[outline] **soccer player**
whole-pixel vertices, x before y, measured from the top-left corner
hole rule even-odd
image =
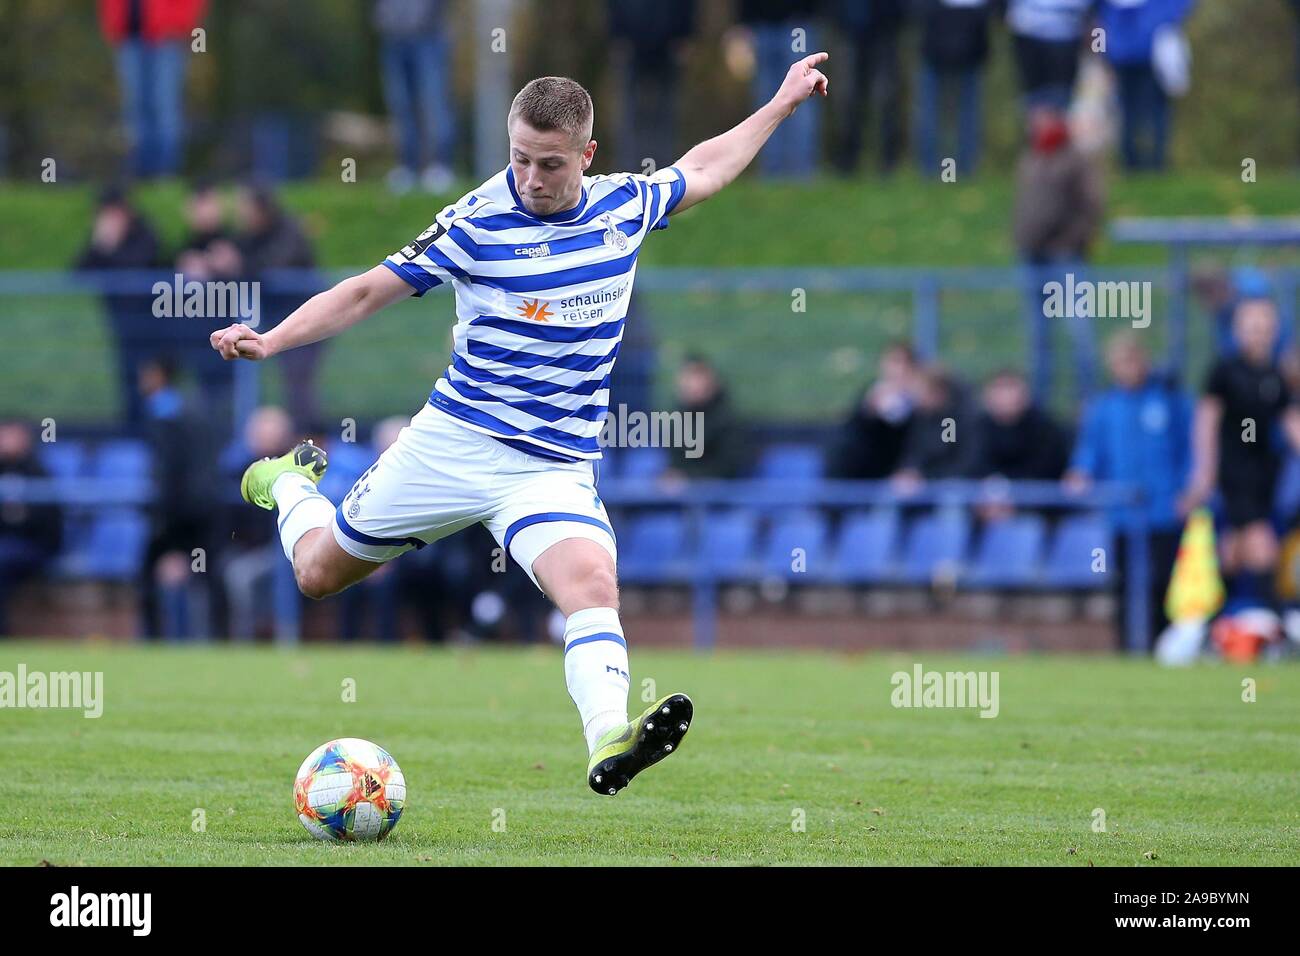
[[[452,361],[413,420],[336,507],[316,487],[328,464],[321,448],[304,441],[284,456],[251,464],[240,482],[243,499],[267,510],[277,509],[280,535],[301,592],[318,600],[364,579],[385,561],[481,521],[566,617],[564,673],[589,746],[588,783],[597,793],[615,795],[637,773],[675,750],[690,725],[694,705],[684,693],[663,697],[632,721],[627,718],[628,656],[618,612],[615,537],[595,486],[598,437],[607,413],[609,375],[617,353],[641,244],[651,231],[667,227],[669,216],[702,202],[734,180],[781,122],[810,97],[828,93],[823,51],[794,62],[773,99],[731,130],[692,148],[676,164],[652,174],[585,175],[596,154],[591,96],[578,82],[557,76],[533,79],[516,95],[507,118],[509,166],[441,212],[429,228],[376,267],[315,296],[264,335],[238,323],[211,334],[211,345],[226,359],[260,360],[338,334],[392,303],[450,282],[456,295]]]
[[[1276,606],[1272,577],[1279,557],[1279,547],[1272,517],[1275,493],[1287,448],[1300,453],[1300,410],[1274,355],[1279,332],[1277,304],[1266,298],[1247,298],[1237,304],[1232,325],[1238,352],[1219,358],[1211,369],[1194,418],[1194,467],[1189,487],[1179,505],[1184,515],[1208,501],[1216,487],[1222,498],[1225,529],[1221,541],[1221,568],[1226,580],[1233,580],[1236,601],[1249,606]]]

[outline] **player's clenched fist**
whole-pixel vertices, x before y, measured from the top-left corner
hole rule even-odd
[[[224,329],[213,332],[210,337],[211,346],[226,360],[241,358],[253,360],[261,360],[272,354],[263,337],[244,324],[236,323]]]
[[[818,52],[805,57],[791,66],[783,83],[774,100],[788,113],[792,113],[804,100],[816,94],[828,95],[828,78],[816,67],[830,57],[827,52]]]

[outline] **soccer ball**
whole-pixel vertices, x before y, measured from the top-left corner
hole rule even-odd
[[[315,838],[331,841],[376,841],[382,839],[396,826],[405,805],[406,789],[403,773],[389,753],[371,742],[355,738],[342,738],[324,743],[309,755],[298,770],[294,785],[294,799],[299,820]]]

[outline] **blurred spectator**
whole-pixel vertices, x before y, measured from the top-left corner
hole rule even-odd
[[[983,389],[982,409],[976,424],[980,433],[976,444],[979,452],[975,470],[976,477],[1000,476],[1012,480],[1058,480],[1065,468],[1068,455],[1066,435],[1061,427],[1033,403],[1027,382],[1021,373],[1005,369],[990,378]]]
[[[183,108],[185,73],[193,32],[205,14],[207,0],[99,0],[99,21],[105,37],[114,47],[124,117],[131,145],[131,169],[137,177],[174,175],[181,163],[184,132]]]
[[[755,108],[768,101],[780,86],[794,61],[817,51],[813,20],[806,4],[791,0],[740,0],[739,23],[752,32],[756,70],[753,78],[752,95]],[[758,167],[764,176],[806,178],[815,174],[820,153],[820,132],[821,110],[814,104],[807,104],[783,122],[772,134],[757,156]],[[797,38],[802,38],[802,44],[796,49]]]
[[[837,92],[830,102],[835,116],[837,132],[831,158],[836,170],[847,175],[856,172],[861,157],[864,125],[868,115],[874,115],[878,124],[881,168],[887,174],[896,166],[902,150],[902,121],[901,112],[902,82],[899,47],[903,21],[903,0],[830,0],[828,14],[846,46],[847,59],[837,58],[836,68]]]
[[[221,573],[229,605],[229,627],[232,641],[246,641],[253,639],[274,608],[275,570],[285,559],[273,515],[239,502],[227,505],[232,542],[221,556]],[[238,482],[248,464],[255,459],[280,455],[293,446],[295,439],[292,420],[282,408],[265,406],[255,410],[246,423],[243,434],[222,453],[220,470],[227,487],[233,482]]]
[[[909,424],[899,471],[894,477],[903,490],[924,480],[974,478],[982,453],[978,443],[981,437],[974,415],[968,414],[970,403],[965,389],[941,365],[931,364],[919,372],[915,412]]]
[[[1164,169],[1171,95],[1181,93],[1179,85],[1186,77],[1178,77],[1177,51],[1181,42],[1181,25],[1191,11],[1194,0],[1100,0],[1099,24],[1105,32],[1107,58],[1115,70],[1118,85],[1121,114],[1121,153],[1124,166],[1129,170]]]
[[[16,586],[38,572],[56,557],[60,549],[62,534],[62,517],[58,506],[49,504],[30,504],[6,498],[0,504],[0,638],[9,634],[8,605]],[[0,422],[0,484],[14,476],[26,479],[42,479],[50,477],[34,452],[33,430],[25,421],[9,420]]]
[[[1064,110],[1069,106],[1080,60],[1082,39],[1095,0],[1010,0],[1007,13],[1007,22],[1013,38],[1016,64],[1026,107],[1043,103]]]
[[[669,480],[711,478],[739,478],[746,474],[750,466],[750,444],[746,427],[731,407],[725,386],[717,369],[707,358],[697,355],[688,355],[677,372],[676,391],[678,410],[685,416],[698,416],[692,432],[698,443],[694,450],[679,446],[670,450],[671,464],[665,477]],[[683,436],[688,435],[683,421]]]
[[[215,183],[209,180],[195,180],[185,206],[187,233],[183,244],[177,253],[176,268],[188,278],[204,280],[229,275],[231,263],[221,258],[222,253],[213,251],[221,249],[219,244],[233,242],[233,235],[226,226],[221,194]]]
[[[607,0],[606,9],[611,40],[622,52],[620,73],[622,108],[618,139],[620,170],[643,171],[644,159],[652,159],[657,168],[675,161],[678,154],[676,144],[678,80],[681,73],[680,54],[682,43],[692,34],[695,11],[695,0]]]
[[[1139,521],[1147,527],[1147,559],[1150,570],[1149,635],[1153,642],[1169,623],[1164,614],[1164,601],[1179,544],[1182,521],[1177,499],[1187,486],[1191,468],[1192,410],[1191,397],[1151,374],[1149,355],[1136,334],[1127,330],[1110,338],[1105,355],[1113,386],[1095,396],[1085,408],[1075,450],[1065,480],[1067,487],[1082,495],[1095,482],[1119,482],[1140,488],[1141,504],[1113,509],[1109,518],[1117,534],[1116,578],[1120,581],[1118,614],[1119,634],[1123,634],[1127,613],[1127,592],[1123,585],[1129,547],[1126,534]]]
[[[1244,266],[1229,270],[1213,267],[1196,271],[1192,279],[1192,288],[1202,306],[1210,313],[1214,326],[1214,341],[1218,354],[1225,356],[1234,354],[1239,350],[1233,328],[1234,316],[1239,303],[1246,300],[1269,300],[1275,296],[1275,289],[1267,274],[1254,266]],[[1290,345],[1293,335],[1290,327],[1279,322],[1279,334],[1274,347],[1274,358],[1279,358]]]
[[[101,192],[90,239],[74,263],[76,269],[98,271],[153,269],[159,262],[159,244],[154,230],[118,187],[108,187]],[[145,420],[144,403],[137,389],[138,367],[142,360],[156,353],[155,320],[152,314],[152,282],[140,282],[139,294],[114,290],[106,293],[104,300],[118,351],[118,377],[125,424],[134,430],[142,427]]]
[[[315,268],[315,257],[310,243],[301,227],[280,205],[272,192],[263,186],[246,184],[239,190],[237,206],[241,230],[238,236],[239,272],[244,279],[258,280],[266,271],[291,269],[308,270]],[[316,385],[317,368],[324,349],[324,343],[315,343],[290,350],[277,357],[285,385],[286,405],[297,428],[303,429],[319,419]],[[273,283],[265,282],[260,295],[261,318],[260,331],[265,331],[281,322],[310,296],[311,290],[286,292],[274,290]]]
[[[840,427],[828,457],[828,477],[843,479],[884,479],[899,469],[909,426],[913,415],[918,374],[914,353],[906,343],[892,343],[880,354],[878,380],[864,392],[847,420]]]
[[[917,84],[916,145],[918,158],[923,175],[929,177],[941,171],[940,141],[942,117],[956,115],[956,150],[944,155],[955,156],[957,176],[968,176],[975,173],[979,158],[982,132],[981,103],[981,74],[988,57],[988,31],[991,9],[987,0],[918,0],[917,8],[921,26],[921,62]],[[942,100],[953,95],[957,100],[956,110],[947,108]]]
[[[388,176],[389,189],[397,193],[409,192],[417,182],[428,192],[444,192],[452,186],[456,125],[455,109],[450,76],[452,54],[447,25],[447,0],[374,0],[373,23],[379,35],[384,92],[390,114],[397,127],[400,163]]]
[[[1015,241],[1022,257],[1034,263],[1084,260],[1098,232],[1104,212],[1104,190],[1101,173],[1091,159],[1074,146],[1065,113],[1054,106],[1038,105],[1031,110],[1028,117],[1027,144],[1017,167],[1017,191],[1013,225]]]
[[[233,234],[226,225],[221,193],[214,182],[200,179],[194,183],[186,204],[187,235],[176,257],[175,270],[187,280],[218,281],[237,279],[240,261]],[[208,324],[186,323],[178,328],[182,334],[174,344],[185,368],[197,378],[202,389],[205,404],[229,428],[228,415],[233,406],[233,386],[237,363],[223,361],[211,349]]]
[[[210,454],[214,440],[204,420],[188,410],[176,385],[176,365],[167,356],[145,360],[140,367],[139,389],[145,400],[148,418],[146,431],[153,465],[153,477],[157,493],[150,508],[150,536],[142,569],[141,592],[141,637],[205,639],[211,635],[210,600],[206,563],[213,544],[214,463]],[[202,561],[197,572],[193,562]]]
[[[1028,143],[1017,165],[1015,206],[1013,214],[1014,240],[1025,267],[1034,374],[1033,395],[1038,402],[1045,403],[1053,380],[1052,327],[1044,305],[1049,282],[1065,284],[1067,273],[1081,272],[1102,221],[1105,201],[1101,172],[1092,158],[1074,146],[1064,112],[1053,106],[1041,104],[1031,108],[1028,118]],[[1076,365],[1076,386],[1085,398],[1094,384],[1095,349],[1089,317],[1075,315],[1064,320],[1069,324]]]
[[[1230,585],[1229,600],[1247,606],[1275,604],[1271,576],[1278,559],[1278,542],[1271,518],[1276,489],[1283,462],[1283,440],[1294,450],[1300,450],[1300,411],[1274,356],[1278,332],[1277,307],[1268,299],[1247,299],[1238,304],[1233,320],[1239,353],[1221,358],[1212,367],[1196,413],[1194,434],[1195,466],[1191,485],[1181,504],[1184,514],[1208,501],[1216,486],[1221,496],[1225,529],[1221,539],[1222,571]]]

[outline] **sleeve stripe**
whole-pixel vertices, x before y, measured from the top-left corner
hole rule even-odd
[[[684,174],[679,167],[673,166],[670,169],[676,172],[676,177],[671,186],[671,192],[668,203],[663,214],[667,215],[671,214],[684,196],[686,189]]]
[[[383,264],[415,289],[415,296],[419,297],[431,289],[441,284],[443,280],[418,267],[407,264],[398,264],[386,258]]]

